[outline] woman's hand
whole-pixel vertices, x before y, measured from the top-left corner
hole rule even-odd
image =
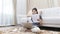
[[[40,19],[37,19],[37,21],[40,21]]]
[[[43,25],[43,20],[39,19],[36,20],[39,21],[40,25]]]
[[[40,25],[43,25],[43,20],[41,20],[40,23]]]

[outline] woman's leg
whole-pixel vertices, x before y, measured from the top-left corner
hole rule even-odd
[[[33,26],[35,26],[39,27],[40,24],[38,23],[33,23]]]

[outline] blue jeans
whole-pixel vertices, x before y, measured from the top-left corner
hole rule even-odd
[[[40,23],[33,23],[34,26],[40,26]]]

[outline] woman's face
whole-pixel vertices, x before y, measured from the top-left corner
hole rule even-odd
[[[32,14],[36,14],[37,12],[38,11],[32,10]]]

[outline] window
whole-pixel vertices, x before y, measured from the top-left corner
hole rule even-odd
[[[0,0],[0,26],[11,25],[13,24],[14,20],[14,9],[13,4],[13,0]]]

